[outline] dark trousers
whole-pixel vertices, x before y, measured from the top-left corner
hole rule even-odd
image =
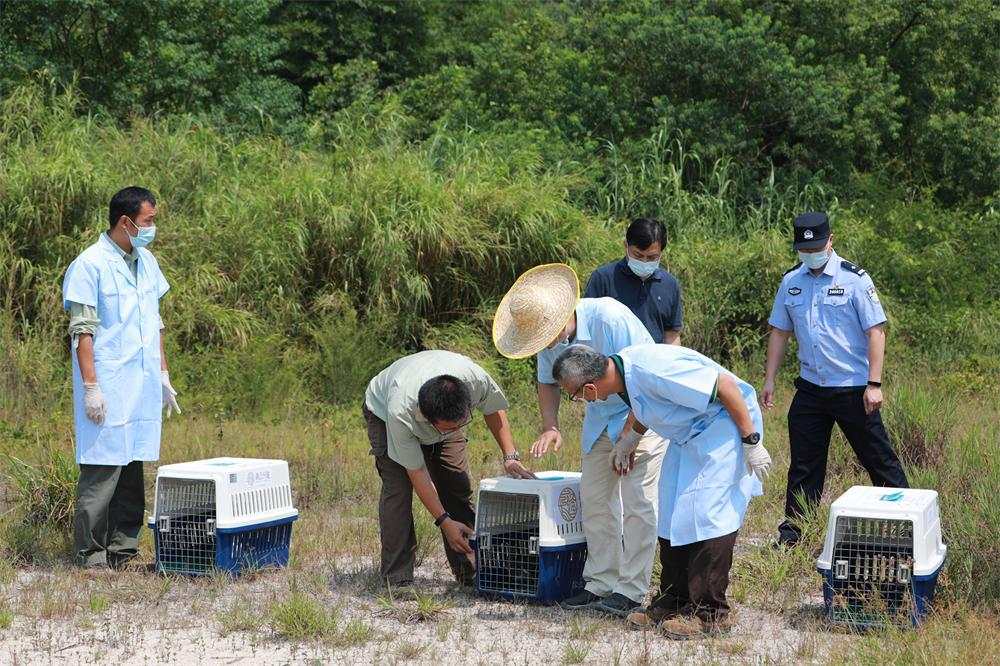
[[[724,620],[731,610],[726,597],[737,531],[730,534],[681,546],[672,546],[668,540],[659,537],[661,572],[660,592],[650,605],[663,609],[670,614],[693,614],[705,621],[714,622]]]
[[[381,540],[381,559],[380,574],[382,579],[392,584],[404,584],[412,582],[417,546],[412,508],[413,489],[406,468],[392,460],[387,454],[386,423],[362,406],[376,467],[382,482],[379,504],[379,520]],[[465,439],[421,447],[426,466],[444,508],[453,519],[474,528],[475,515],[466,449],[467,443]],[[452,549],[442,534],[446,556],[453,574],[460,583],[471,585],[474,581],[474,570],[466,555]]]
[[[807,505],[812,506],[819,501],[824,485],[832,428],[835,423],[839,426],[875,486],[908,487],[908,482],[899,460],[892,447],[879,410],[869,415],[865,413],[863,399],[864,387],[833,388],[821,387],[799,378],[795,382],[797,389],[788,413],[788,424],[791,458],[786,489],[785,520],[779,528],[779,540],[784,543],[796,543],[801,533],[793,521],[803,514],[798,495],[804,495]]]
[[[77,489],[74,519],[74,552],[76,563],[83,566],[121,565],[138,554],[138,541],[144,514],[144,485],[142,461],[134,461],[124,466],[98,465],[81,464]]]

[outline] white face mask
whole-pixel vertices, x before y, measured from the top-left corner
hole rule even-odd
[[[810,253],[798,252],[799,260],[808,268],[812,270],[817,270],[825,266],[825,264],[829,261],[831,254],[831,250],[827,249],[822,251]]]
[[[629,268],[635,275],[641,279],[647,278],[653,274],[659,266],[659,260],[653,261],[641,261],[630,256],[628,256],[627,262]]]

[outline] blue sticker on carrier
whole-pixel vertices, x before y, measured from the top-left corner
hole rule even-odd
[[[898,502],[902,499],[904,495],[902,491],[896,491],[898,492],[883,495],[880,497],[880,501],[894,502]]]

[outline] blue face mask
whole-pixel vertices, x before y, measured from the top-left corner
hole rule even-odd
[[[641,279],[645,279],[651,276],[659,266],[659,260],[653,261],[640,261],[628,255],[627,262],[629,268],[635,275]]]
[[[156,231],[155,225],[147,227],[139,227],[133,222],[129,220],[136,229],[138,233],[134,236],[126,231],[133,247],[144,247],[153,241],[155,237]]]
[[[831,254],[830,249],[812,253],[798,252],[798,256],[801,262],[808,268],[813,270],[817,270],[823,267],[829,261]]]

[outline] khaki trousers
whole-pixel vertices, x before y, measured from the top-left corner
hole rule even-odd
[[[613,443],[605,432],[598,438],[590,452],[583,456],[581,485],[583,524],[588,546],[588,554],[583,573],[587,590],[602,597],[614,593],[619,593],[638,603],[643,602],[649,588],[657,539],[657,489],[662,460],[668,443],[650,429],[641,439],[635,455],[635,466],[626,476],[618,477],[613,470],[610,459]]]

